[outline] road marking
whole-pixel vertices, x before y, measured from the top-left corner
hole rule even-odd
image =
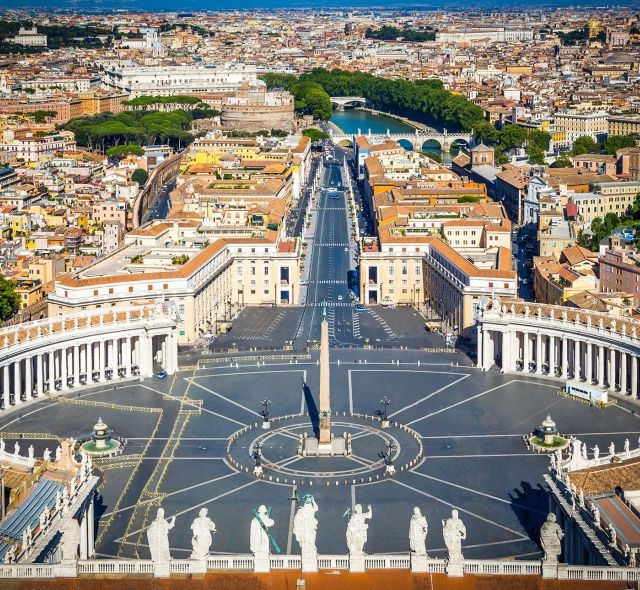
[[[193,385],[200,388],[213,395],[220,398],[225,401],[238,407],[257,417],[261,417],[261,414],[250,409],[204,386],[197,383],[192,379],[183,378],[184,380]]]
[[[451,405],[426,415],[419,418],[410,422],[406,423],[406,426],[410,426],[427,418],[434,416],[458,406],[469,402],[475,399],[502,388],[508,385],[512,384],[518,380],[511,380],[511,381],[482,392],[471,397],[455,403]]]
[[[440,388],[423,398],[396,411],[396,412],[389,414],[390,418],[425,401],[429,399],[435,395],[455,385],[461,381],[470,377],[470,374],[467,374]],[[424,372],[429,372],[428,370]]]
[[[390,479],[391,482],[409,489],[417,493],[446,505],[463,513],[465,513],[477,518],[482,521],[507,531],[518,536],[518,540],[528,540],[530,538],[517,531],[465,509],[448,502],[419,489],[394,479]]]
[[[199,508],[207,504],[229,495],[259,482],[261,480],[255,479],[248,483],[213,497],[198,504],[194,505],[189,508],[177,512],[170,516],[179,516]],[[149,528],[146,526],[142,528],[127,534],[127,537],[137,534]],[[114,542],[118,543],[122,541],[122,537],[114,540]]]

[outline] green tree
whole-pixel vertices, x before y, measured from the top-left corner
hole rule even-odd
[[[35,123],[42,123],[49,122],[57,116],[57,111],[51,110],[38,110],[32,113]]]
[[[302,131],[302,135],[309,137],[313,141],[320,141],[329,137],[327,133],[315,128],[307,128]]]
[[[545,152],[549,149],[550,139],[551,141],[551,136],[548,132],[536,129],[534,129],[528,132],[526,141],[528,146],[534,147]]]
[[[634,220],[640,220],[640,193],[638,193],[635,198],[634,202],[631,206],[631,214]]]
[[[560,154],[556,159],[550,166],[552,168],[569,168],[573,167],[573,163],[567,154]]]
[[[575,156],[585,154],[594,154],[599,152],[599,147],[598,143],[589,136],[580,136],[574,141],[571,153]]]
[[[607,154],[615,156],[618,150],[628,147],[635,147],[636,143],[635,138],[631,135],[617,136],[609,136],[605,142],[604,147]]]
[[[115,146],[110,148],[106,151],[106,156],[122,159],[129,155],[144,156],[144,151],[142,147],[136,144],[128,144],[126,145]]]
[[[526,151],[528,156],[528,160],[529,164],[538,165],[545,165],[545,155],[544,151],[540,148],[536,146],[527,146]]]
[[[9,318],[19,309],[20,303],[20,295],[16,292],[15,285],[11,280],[7,279],[3,276],[0,276],[0,321],[5,321]]]
[[[474,127],[474,133],[476,142],[491,145],[498,143],[500,136],[500,132],[493,125],[486,121],[479,121]]]
[[[507,125],[499,132],[499,145],[503,151],[508,151],[515,148],[521,147],[525,142],[527,138],[526,130],[522,127],[511,124],[512,125]]]
[[[148,173],[145,169],[137,168],[132,174],[131,179],[139,184],[141,187],[145,185],[148,179]]]

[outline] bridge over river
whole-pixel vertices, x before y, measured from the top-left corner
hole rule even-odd
[[[422,149],[426,144],[432,146],[436,143],[439,145],[442,151],[449,151],[452,145],[456,144],[469,146],[472,145],[473,137],[473,133],[448,133],[446,129],[442,132],[438,132],[434,130],[421,131],[416,129],[415,132],[391,133],[388,129],[386,133],[372,133],[370,129],[365,135],[370,144],[382,143],[386,141],[391,141],[402,142],[407,148],[407,143],[410,149]],[[348,142],[355,143],[355,138],[359,135],[363,135],[359,128],[357,134],[341,134],[330,131],[330,139],[335,143]]]

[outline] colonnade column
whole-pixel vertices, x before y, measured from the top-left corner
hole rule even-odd
[[[67,389],[68,385],[67,381],[68,377],[68,350],[65,346],[61,350],[60,362],[61,364],[61,376],[62,388],[63,390]]]
[[[477,350],[477,366],[482,369],[484,369],[484,361],[483,357],[484,351],[484,340],[483,342],[484,335],[484,331],[482,327],[479,327],[478,332],[477,341],[478,339]]]
[[[615,389],[615,358],[616,354],[614,349],[609,349],[608,385],[609,389]]]
[[[45,378],[44,373],[44,361],[43,354],[38,354],[36,357],[36,396],[42,396],[43,392],[43,387]]]
[[[32,370],[32,358],[28,356],[25,360],[25,384],[24,388],[25,394],[25,401],[30,400],[33,396]]]
[[[598,349],[598,369],[597,380],[600,387],[604,387],[605,375],[605,361],[604,357],[605,351],[603,346],[599,344]]]
[[[73,356],[74,386],[78,386],[80,383],[80,345],[75,345],[73,348]]]
[[[8,364],[3,367],[3,394],[4,398],[5,406],[6,407],[10,405],[10,365]]]
[[[80,559],[88,559],[88,537],[87,514],[83,513],[80,525]]]
[[[542,348],[543,350],[542,342],[542,338],[543,338],[542,334],[538,332],[536,335],[536,373],[541,374],[542,372]]]
[[[549,375],[556,375],[556,337],[552,335],[549,338]]]
[[[623,394],[627,395],[627,354],[622,350],[620,354],[621,359],[620,380],[620,390]]]
[[[637,389],[638,381],[638,357],[632,354],[631,361],[631,395],[635,398],[637,398],[638,392],[638,387]]]
[[[511,362],[511,333],[508,328],[502,333],[501,346],[501,362],[503,371],[507,372],[512,371]]]
[[[132,353],[132,348],[131,337],[127,336],[124,340],[123,351],[123,363],[125,368],[125,372],[124,377],[131,377]]]
[[[529,372],[529,333],[525,331],[523,334],[523,371]]]
[[[586,373],[585,377],[588,384],[590,384],[593,382],[593,378],[592,347],[593,349],[591,342],[588,341],[585,343],[586,347]]]
[[[14,371],[14,405],[18,405],[22,403],[21,394],[22,389],[21,373],[20,362],[18,361],[13,363]]]
[[[48,388],[50,392],[55,391],[55,355],[54,351],[49,351],[48,356]]]
[[[105,353],[106,343],[101,340],[97,342],[96,351],[96,361],[99,373],[99,381],[105,381],[105,370],[106,358]]]
[[[568,376],[568,356],[567,351],[568,341],[564,334],[561,338],[561,343],[562,347],[561,356],[562,359],[561,364],[561,377],[566,379]]]
[[[579,381],[580,379],[580,343],[578,340],[574,340],[574,354],[573,375],[573,379]]]

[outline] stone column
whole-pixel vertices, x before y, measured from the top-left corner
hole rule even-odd
[[[68,374],[67,370],[68,366],[67,367],[68,360],[67,349],[65,345],[60,351],[60,368],[61,378],[62,390],[66,390],[68,386],[67,383],[67,378]]]
[[[605,387],[605,357],[604,359],[605,351],[603,345],[598,345],[598,374],[597,379],[599,387]]]
[[[88,509],[87,523],[88,535],[88,554],[89,558],[95,558],[95,535],[94,524],[95,526],[94,517],[94,501],[93,497],[90,498]]]
[[[96,362],[99,373],[99,381],[101,382],[105,381],[106,355],[106,342],[99,340],[96,344]]]
[[[127,336],[124,340],[123,345],[123,364],[125,368],[125,377],[131,377],[131,368],[132,362],[131,358],[132,354],[131,337]]]
[[[525,331],[523,333],[523,372],[530,372],[529,365],[530,360],[529,345],[529,333]]]
[[[615,389],[615,364],[616,366],[615,357],[615,349],[610,348],[609,351],[608,383],[609,389]]]
[[[586,381],[589,385],[593,382],[592,351],[592,344],[588,341],[585,343],[586,347]]]
[[[541,375],[542,371],[542,358],[543,344],[542,342],[543,336],[539,331],[536,335],[536,373]]]
[[[21,395],[22,395],[21,365],[21,361],[17,361],[13,363],[14,373],[14,405],[18,405],[22,403]]]
[[[5,407],[6,408],[10,406],[10,366],[11,365],[7,364],[2,367],[3,377],[3,395]]]
[[[80,345],[75,345],[73,348],[73,355],[74,385],[77,387],[80,383]]]
[[[631,395],[636,399],[638,395],[638,357],[635,355],[631,355]]]
[[[574,339],[574,355],[573,376],[574,380],[580,381],[581,370],[580,347],[580,341]]]
[[[482,369],[484,369],[484,340],[483,342],[484,335],[484,331],[481,325],[478,329],[477,342],[477,366]]]
[[[621,351],[621,358],[620,381],[620,390],[623,394],[627,395],[627,355],[625,351]]]
[[[48,356],[48,369],[47,374],[48,372],[49,391],[51,392],[55,391],[55,351],[49,351]]]
[[[562,348],[561,355],[561,377],[566,379],[568,376],[568,353],[567,355],[568,341],[564,334],[561,338],[561,344]]]
[[[556,337],[552,335],[549,338],[549,374],[555,376],[556,364]]]
[[[508,372],[512,371],[511,364],[511,333],[508,326],[502,333],[501,346],[501,351],[502,367],[503,371]]]
[[[32,369],[32,358],[28,356],[25,360],[25,382],[24,387],[25,397],[25,401],[27,401],[33,397]]]
[[[88,533],[87,518],[87,514],[85,513],[82,518],[80,525],[80,559],[88,559]]]
[[[483,341],[483,359],[484,365],[487,370],[491,369],[494,359],[492,343],[491,331],[485,329],[483,332],[484,336]],[[168,349],[169,335],[166,339],[167,349]]]
[[[43,386],[45,378],[44,375],[44,361],[43,354],[39,354],[36,358],[36,396],[42,396],[43,392]]]

